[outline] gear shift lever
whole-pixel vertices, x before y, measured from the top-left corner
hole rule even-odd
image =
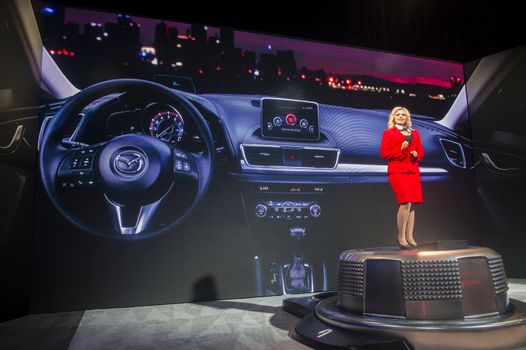
[[[294,245],[293,256],[302,258],[303,256],[303,239],[306,235],[306,232],[305,228],[301,227],[291,227],[290,230],[290,235],[294,240]]]
[[[290,236],[294,239],[293,262],[283,266],[282,274],[283,278],[284,289],[286,293],[300,293],[312,291],[312,271],[310,265],[303,262],[303,257],[304,253],[303,246],[303,239],[306,235],[306,230],[302,227],[292,227],[290,230]]]

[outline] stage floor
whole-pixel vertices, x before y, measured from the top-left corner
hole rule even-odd
[[[252,298],[196,303],[186,303],[166,305],[93,310],[47,314],[34,314],[0,324],[0,349],[125,349],[252,349],[310,349],[290,338],[289,334],[299,319],[281,310],[282,300],[292,295]],[[526,302],[526,279],[509,279],[508,297]],[[310,294],[292,296],[305,296]]]

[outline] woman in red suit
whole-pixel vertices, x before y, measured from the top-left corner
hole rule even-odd
[[[388,123],[388,129],[384,131],[381,146],[381,157],[388,160],[388,175],[389,181],[398,201],[399,207],[397,215],[398,240],[401,247],[406,248],[417,245],[413,238],[413,231],[415,219],[415,204],[422,203],[422,192],[420,180],[420,172],[418,162],[423,158],[424,152],[418,132],[411,128],[411,119],[409,111],[403,107],[396,107],[390,112]]]

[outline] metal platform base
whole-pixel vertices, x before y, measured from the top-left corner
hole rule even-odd
[[[465,240],[429,242],[409,251],[388,247],[346,250],[339,257],[338,292],[319,294],[312,297],[287,299],[283,301],[283,309],[303,318],[296,327],[292,337],[303,343],[318,349],[407,349],[448,350],[515,349],[526,346],[526,303],[508,298],[508,287],[502,257],[490,248],[469,246]]]
[[[284,299],[283,304],[283,309],[288,312],[292,310],[303,310],[304,316],[296,326],[291,336],[296,340],[308,346],[318,349],[411,349],[442,350],[519,349],[526,346],[526,303],[514,299],[510,299],[508,311],[503,315],[480,318],[449,321],[420,321],[358,315],[342,311],[336,306],[337,298],[327,293],[323,294],[328,297],[323,299],[316,296],[311,297]],[[301,312],[295,314],[301,317]],[[311,312],[307,313],[310,308]]]
[[[504,349],[518,349],[526,344],[526,303],[510,298],[508,310],[505,314],[480,318],[449,321],[428,321],[400,319],[359,315],[343,311],[337,307],[337,298],[329,293],[309,297],[301,298],[292,298],[284,300],[283,307],[286,312],[296,311],[295,315],[304,317],[297,325],[292,335],[294,339],[308,346],[318,349],[401,349],[447,350]]]
[[[292,337],[301,343],[316,349],[333,349],[380,350],[407,350],[415,349],[402,338],[397,336],[383,335],[376,335],[372,336],[364,333],[352,332],[345,329],[330,326],[320,320],[311,312],[299,322],[292,333]]]

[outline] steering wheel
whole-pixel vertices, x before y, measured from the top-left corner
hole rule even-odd
[[[44,188],[54,206],[69,222],[85,231],[102,236],[128,240],[134,240],[157,235],[172,230],[187,218],[202,200],[211,182],[215,159],[215,148],[210,128],[200,112],[179,92],[149,81],[134,79],[118,79],[99,83],[86,88],[70,98],[48,123],[42,135],[41,149],[39,155],[39,169]],[[64,147],[62,136],[65,129],[86,105],[104,96],[117,92],[134,93],[151,93],[180,106],[187,116],[192,118],[205,148],[201,154],[193,153],[171,146],[156,138],[140,134],[127,134],[116,137],[106,142],[73,149]],[[102,190],[112,221],[112,227],[104,230],[98,229],[78,218],[64,203],[60,198],[61,188],[73,190],[78,187],[98,187]],[[164,200],[170,195],[175,195],[173,190],[179,184],[191,182],[197,187],[191,204],[164,226],[158,228],[154,224],[154,219]]]

